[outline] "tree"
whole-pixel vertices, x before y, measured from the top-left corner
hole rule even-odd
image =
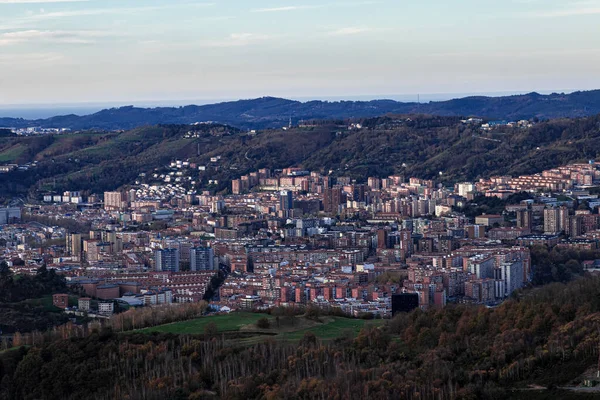
[[[309,347],[315,346],[317,343],[317,339],[316,335],[312,332],[311,331],[307,331],[304,335],[302,339],[300,341],[300,346]]]
[[[10,302],[14,283],[13,278],[13,274],[8,265],[4,260],[0,264],[0,301],[5,302]]]
[[[270,327],[270,322],[268,318],[264,317],[261,317],[257,322],[257,327],[260,329],[269,329]]]

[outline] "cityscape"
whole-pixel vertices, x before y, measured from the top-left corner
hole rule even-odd
[[[400,176],[369,177],[366,183],[357,183],[346,177],[335,178],[296,168],[277,170],[262,169],[232,180],[230,195],[193,194],[176,183],[131,186],[130,190],[91,194],[84,198],[79,191],[43,195],[41,204],[2,209],[0,221],[5,226],[0,236],[7,242],[4,254],[9,266],[22,273],[33,273],[44,264],[65,276],[69,285],[82,285],[86,295],[106,302],[115,300],[134,306],[204,301],[212,279],[222,273],[227,274],[221,286],[212,288],[216,293],[210,307],[215,311],[265,309],[278,306],[311,305],[326,309],[336,308],[351,315],[371,314],[377,318],[392,317],[394,297],[419,300],[409,303],[422,309],[441,308],[450,302],[498,305],[515,291],[531,284],[532,274],[530,247],[536,245],[593,252],[600,247],[600,198],[589,190],[600,182],[600,164],[592,162],[564,166],[533,175],[516,177],[500,176],[446,187],[431,180]],[[507,202],[498,214],[482,214],[470,217],[461,211],[468,202],[492,197]],[[51,223],[70,219],[93,227],[89,232],[74,232]],[[198,168],[186,161],[176,160],[169,165],[176,171]],[[592,260],[584,266],[591,271],[597,266]],[[48,247],[47,240],[57,244]]]
[[[600,398],[600,68],[600,0],[370,1],[266,0],[0,0],[0,400],[588,400]]]

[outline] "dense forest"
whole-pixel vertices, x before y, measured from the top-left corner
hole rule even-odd
[[[534,93],[519,95],[496,97],[473,96],[445,101],[423,103],[417,102],[404,103],[390,100],[356,101],[313,101],[303,102],[271,97],[267,97],[199,106],[144,108],[129,106],[103,110],[94,114],[82,116],[72,115],[59,116],[41,120],[30,121],[14,118],[0,118],[0,126],[18,127],[39,126],[51,128],[62,127],[78,130],[87,129],[103,129],[107,130],[132,129],[143,126],[161,124],[187,124],[205,121],[216,121],[242,128],[253,129],[276,128],[287,126],[290,117],[294,123],[304,120],[362,118],[391,114],[426,114],[446,116],[476,116],[499,120],[512,120],[536,118],[547,119],[588,116],[600,113],[600,90],[575,92],[570,94],[556,93],[545,95]]]
[[[188,170],[197,188],[217,191],[228,190],[231,180],[260,168],[274,169],[298,166],[339,176],[349,176],[362,183],[370,176],[386,177],[391,174],[432,178],[447,184],[497,175],[530,174],[576,161],[586,161],[600,157],[600,116],[542,122],[530,128],[501,128],[487,133],[454,117],[414,116],[386,116],[353,121],[362,124],[362,129],[348,129],[349,121],[322,121],[309,126],[283,130],[265,130],[252,135],[224,125],[163,125],[136,129],[120,133],[85,133],[38,137],[0,138],[0,159],[23,163],[37,161],[37,166],[0,175],[0,188],[5,195],[18,194],[39,197],[40,193],[73,190],[98,193],[131,184],[138,180],[153,183],[151,173],[168,172],[167,164],[176,159],[188,160],[206,167],[206,171]],[[210,160],[214,157],[221,157],[217,163]],[[209,185],[210,180],[219,184]],[[139,174],[149,175],[142,179]]]
[[[323,343],[309,332],[297,343],[267,341],[253,345],[239,345],[223,338],[217,333],[192,336],[163,334],[117,333],[107,328],[96,329],[84,338],[58,339],[39,346],[23,347],[0,353],[0,399],[205,399],[214,398],[237,399],[261,398],[268,399],[362,399],[366,398],[447,399],[566,398],[585,398],[570,392],[558,392],[556,386],[578,384],[581,374],[597,362],[600,339],[600,278],[587,275],[566,284],[557,283],[523,291],[496,308],[466,305],[451,305],[441,310],[419,311],[399,315],[382,327],[365,329],[356,337],[349,336]],[[530,390],[533,383],[538,390]]]
[[[0,303],[7,302],[16,302],[25,300],[29,298],[37,298],[49,294],[65,292],[67,289],[66,280],[53,269],[48,270],[46,266],[44,265],[38,269],[35,275],[21,275],[15,276],[5,261],[0,262]]]
[[[14,275],[6,263],[1,261],[0,266],[0,331],[5,333],[26,332],[33,330],[44,330],[52,326],[63,324],[68,321],[68,317],[61,313],[49,312],[48,307],[27,299],[37,299],[57,293],[67,293],[66,280],[53,269],[48,270],[45,266],[40,267],[35,275]]]

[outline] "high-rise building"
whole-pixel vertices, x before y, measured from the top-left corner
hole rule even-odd
[[[501,281],[501,287],[505,291],[500,290],[497,297],[508,297],[514,291],[523,287],[524,281],[524,265],[522,259],[517,261],[507,262],[502,263],[499,267],[495,269],[495,279]]]
[[[531,230],[532,228],[532,210],[528,209],[521,209],[523,210],[518,210],[516,214],[517,218],[517,227],[520,228],[525,228]]]
[[[232,193],[235,194],[241,194],[242,190],[241,187],[242,187],[240,179],[235,179],[233,180],[232,181]]]
[[[388,248],[388,232],[384,229],[379,229],[377,232],[377,248],[380,249],[384,249]]]
[[[269,169],[263,168],[264,169],[259,169],[258,173],[259,179],[271,178],[271,172]]]
[[[180,267],[180,262],[179,249],[156,249],[155,252],[155,267],[156,271],[165,271],[178,272]]]
[[[293,193],[290,191],[285,190],[280,192],[279,203],[280,210],[288,211],[292,209],[293,209]]]
[[[399,239],[397,247],[400,251],[400,257],[403,261],[411,255],[414,251],[414,247],[412,237],[412,232],[409,230],[402,230],[398,232]]]
[[[127,194],[119,192],[104,192],[104,206],[106,210],[119,210],[127,207]]]
[[[368,186],[373,190],[380,190],[381,188],[381,179],[380,179],[376,177],[369,177],[368,180]]]
[[[137,198],[137,194],[135,189],[130,189],[128,193],[127,194],[127,199],[131,204],[131,202],[135,202]]]
[[[225,201],[222,199],[218,199],[220,200],[213,201],[211,205],[211,212],[216,214],[221,213],[221,212],[225,207]]]
[[[17,207],[10,207],[8,208],[0,208],[0,225],[3,225],[11,223],[18,223],[21,219],[21,208]]]
[[[88,240],[84,241],[84,248],[83,248],[86,258],[88,262],[102,261],[107,254],[111,254],[112,250],[112,246],[110,243],[99,240]]]
[[[196,247],[190,249],[190,271],[206,271],[215,270],[214,256],[214,252],[212,248],[208,247]]]
[[[70,234],[67,234],[66,239],[66,252],[72,256],[80,256],[82,251],[82,238],[81,234],[74,233]]]
[[[574,215],[569,218],[569,223],[565,232],[569,235],[573,237],[579,236],[583,234],[583,216],[581,215]]]
[[[549,208],[544,210],[544,231],[547,233],[556,233],[560,232],[559,225],[559,210],[556,208]]]
[[[485,228],[483,225],[479,225],[475,224],[476,225],[465,225],[465,227],[464,227],[467,238],[472,239],[476,239],[485,237]]]
[[[365,185],[363,184],[355,184],[351,186],[352,188],[352,193],[353,199],[354,201],[363,202],[365,201],[365,192],[366,194]]]
[[[549,208],[544,210],[544,229],[545,233],[559,233],[568,229],[569,217],[569,212],[568,208],[563,206],[559,208]]]
[[[559,209],[559,224],[560,232],[569,230],[568,229],[569,221],[569,208],[565,206],[561,206]]]
[[[459,196],[463,197],[467,197],[469,193],[472,193],[476,191],[475,185],[473,183],[469,182],[463,182],[465,183],[460,183],[456,185],[456,188]]]
[[[323,207],[325,212],[329,213],[333,213],[337,214],[339,210],[339,206],[345,202],[345,197],[341,186],[337,185],[329,189],[324,189],[324,194]]]

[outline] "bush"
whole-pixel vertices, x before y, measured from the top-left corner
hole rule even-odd
[[[311,320],[318,322],[322,322],[320,318],[322,313],[322,310],[316,306],[310,305],[306,310],[305,317],[306,319]]]
[[[257,322],[257,327],[261,329],[269,329],[270,327],[270,322],[268,318],[264,317],[262,318],[260,318]]]

